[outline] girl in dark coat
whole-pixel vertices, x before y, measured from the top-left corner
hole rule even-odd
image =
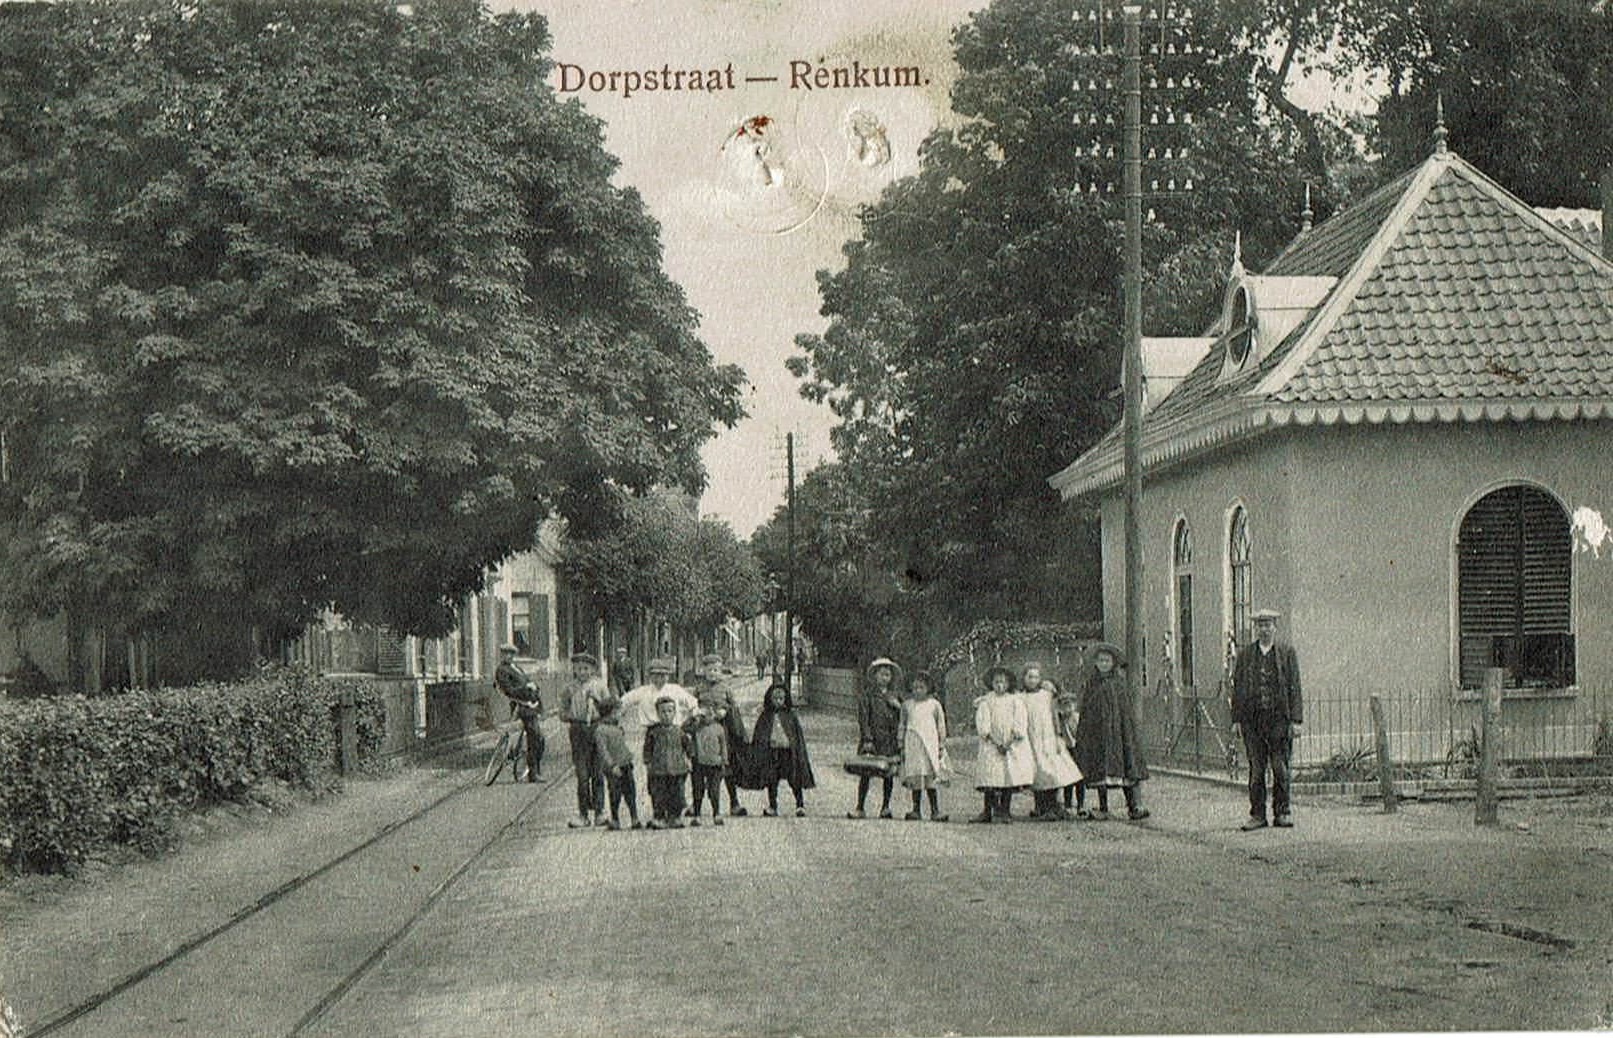
[[[782,780],[788,782],[795,799],[797,817],[805,817],[804,790],[816,787],[802,728],[793,706],[789,702],[788,689],[780,682],[768,688],[752,737],[752,755],[761,785],[767,790],[769,805],[763,814],[770,817],[778,817],[777,785]]]
[[[1139,784],[1149,777],[1139,740],[1134,706],[1119,666],[1123,653],[1111,643],[1101,643],[1093,648],[1094,667],[1083,688],[1074,749],[1082,780],[1077,786],[1077,818],[1108,819],[1108,787],[1117,786],[1123,788],[1130,818],[1137,821],[1150,814],[1142,805]],[[1084,808],[1084,794],[1086,786],[1096,786],[1098,798],[1098,811],[1090,814]]]

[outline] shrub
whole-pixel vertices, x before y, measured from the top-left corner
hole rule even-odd
[[[365,684],[320,679],[298,669],[269,667],[240,682],[130,692],[103,698],[68,697],[4,703],[0,710],[0,854],[11,869],[71,873],[95,852],[120,843],[150,853],[172,844],[178,815],[197,806],[245,799],[257,784],[271,779],[310,789],[325,781],[336,760],[335,706],[344,688],[352,692],[357,703],[360,762],[374,759],[381,743],[385,715],[379,695]]]

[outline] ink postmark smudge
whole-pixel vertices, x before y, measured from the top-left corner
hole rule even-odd
[[[765,113],[748,116],[725,134],[719,150],[722,162],[720,203],[727,219],[745,229],[772,234],[789,233],[806,223],[824,203],[827,167],[821,147],[801,140],[771,115]]]

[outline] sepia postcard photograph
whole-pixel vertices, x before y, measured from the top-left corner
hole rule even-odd
[[[1613,138],[1613,4],[1581,0],[0,0],[0,1038],[979,1036],[1593,1031],[1613,1028]]]

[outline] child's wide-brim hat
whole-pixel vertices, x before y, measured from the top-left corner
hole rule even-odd
[[[982,675],[982,683],[987,690],[992,689],[994,677],[998,674],[1004,675],[1008,679],[1010,690],[1014,687],[1017,680],[1016,676],[1010,668],[1000,665],[996,665],[987,669]]]
[[[893,685],[902,685],[904,674],[902,667],[894,661],[885,657],[880,657],[871,662],[866,669],[866,674],[871,678],[876,669],[883,667],[891,667],[893,679]]]
[[[1117,646],[1106,641],[1094,644],[1089,651],[1090,655],[1094,658],[1098,652],[1108,653],[1117,664],[1124,663],[1126,654]]]
[[[651,660],[647,667],[648,674],[658,674],[671,675],[674,671],[674,665],[670,659],[663,657],[658,657]]]

